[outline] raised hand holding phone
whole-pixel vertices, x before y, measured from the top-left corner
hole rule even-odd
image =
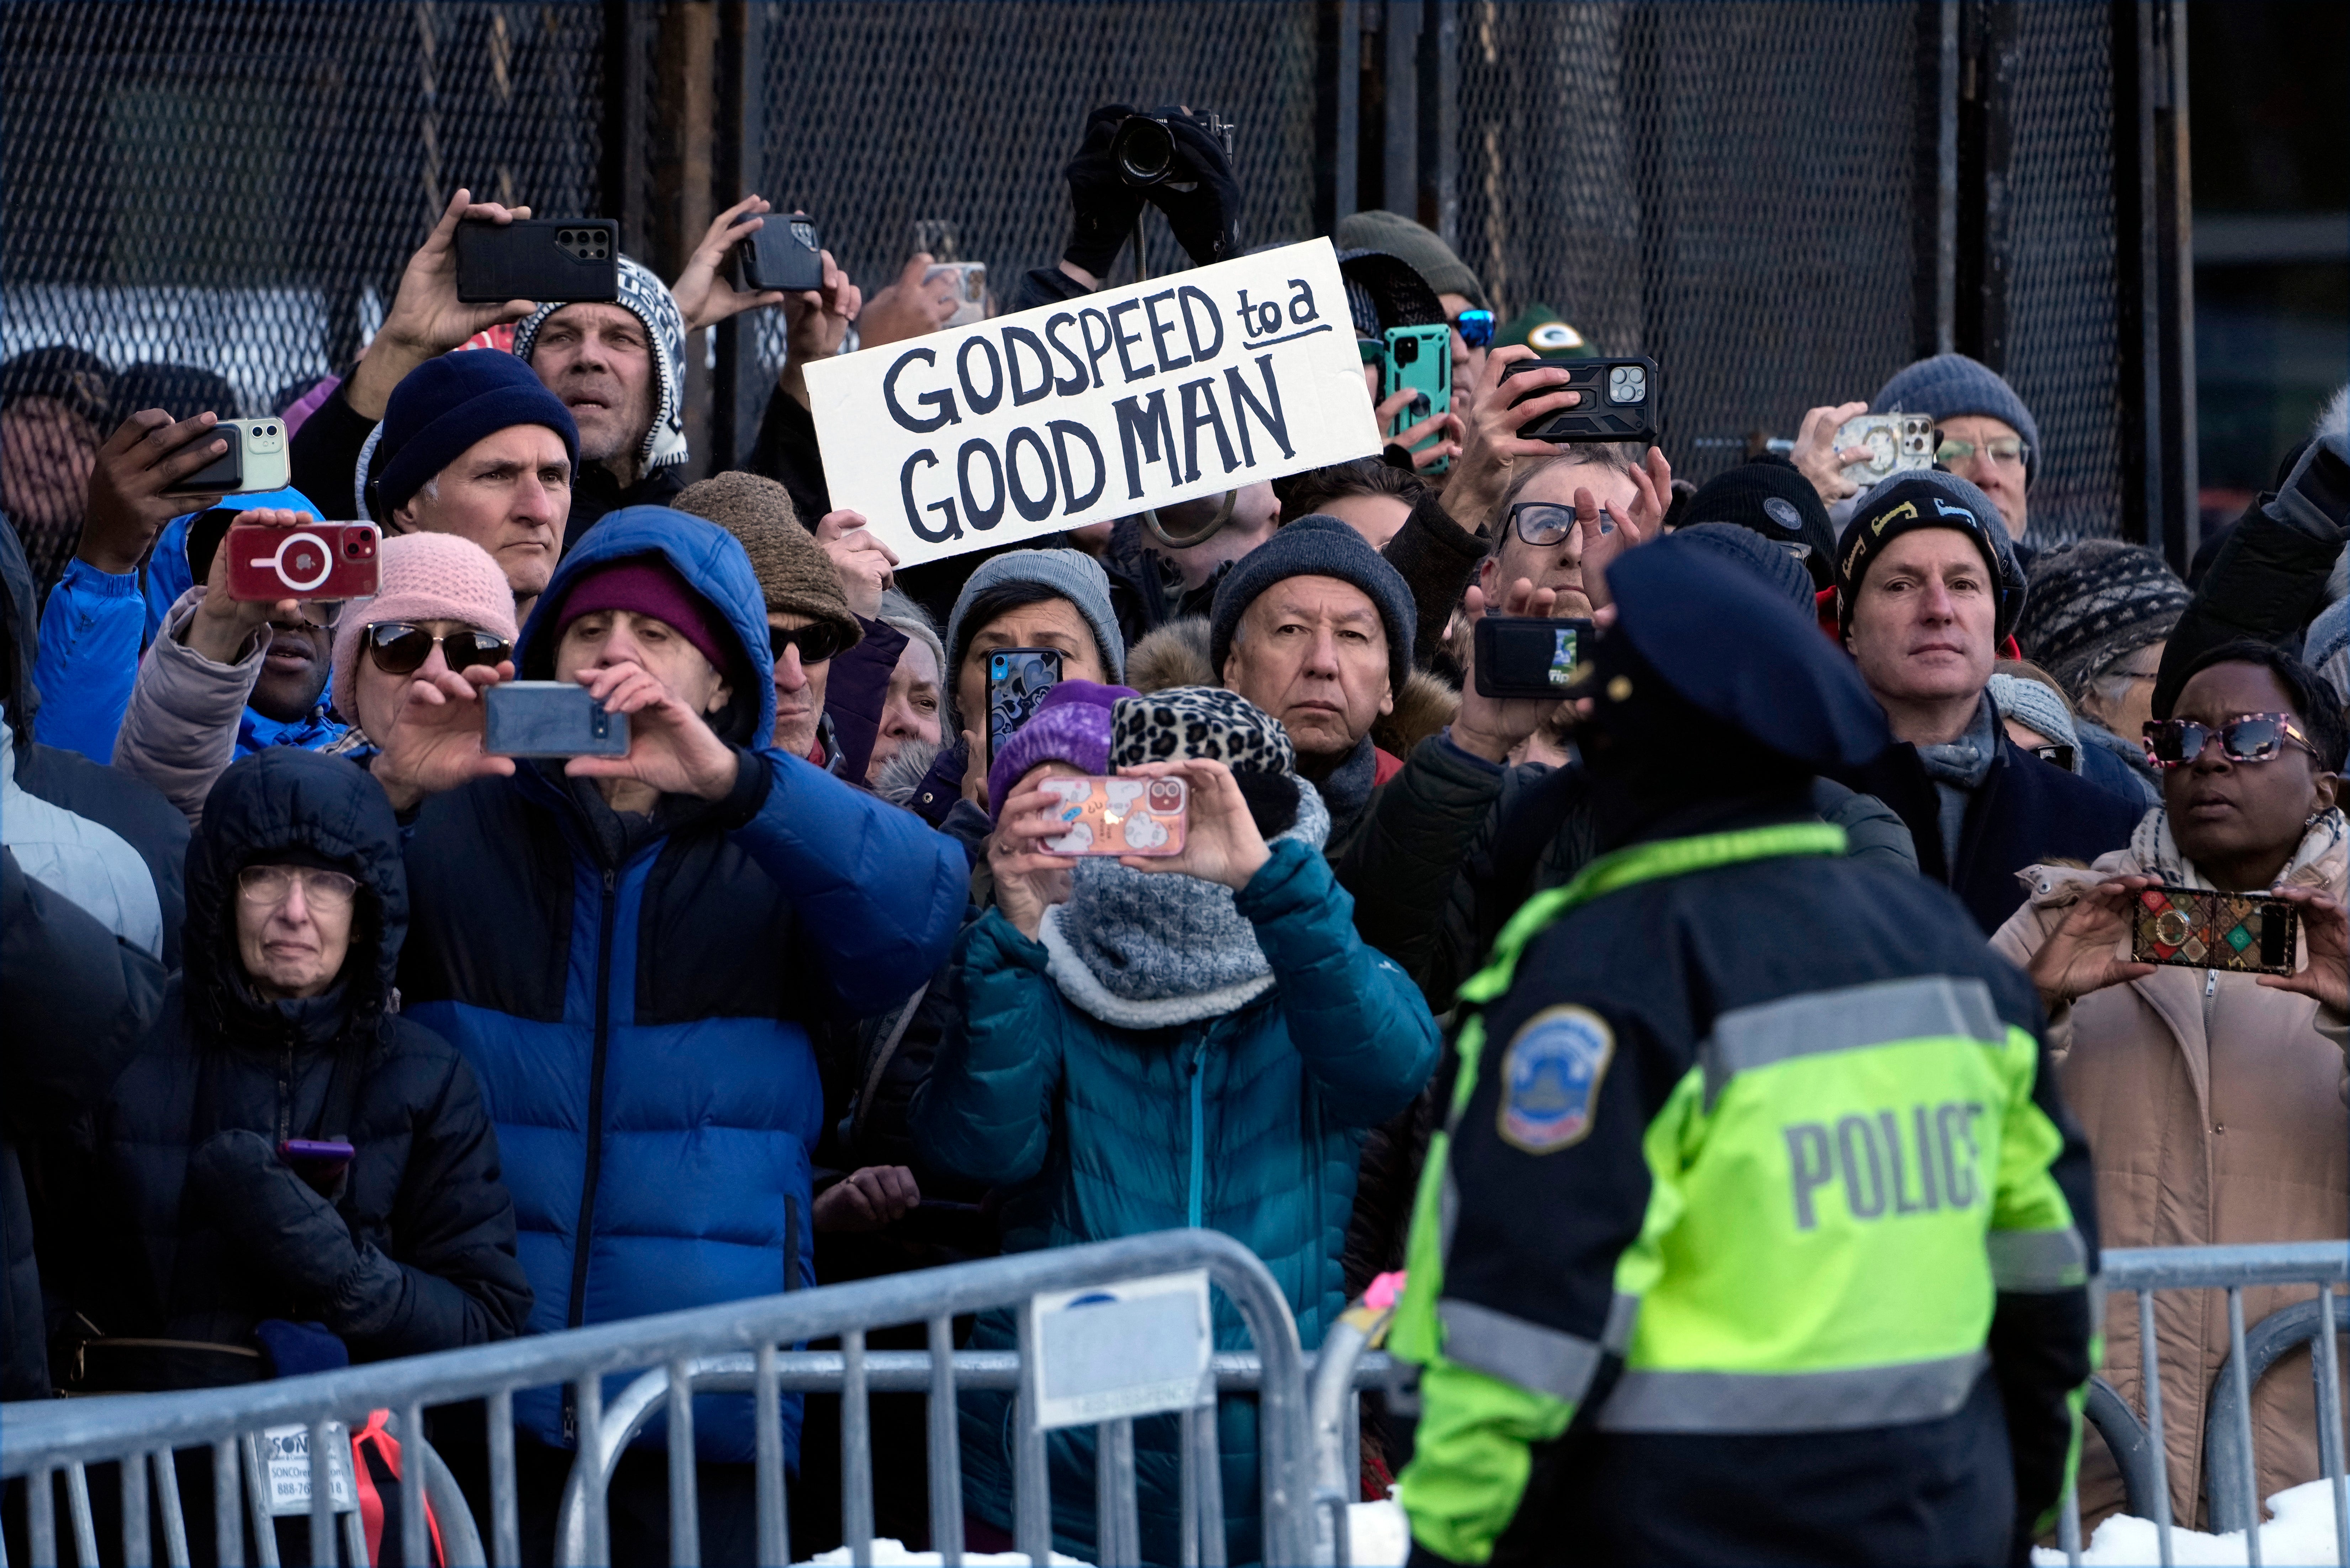
[[[515,765],[513,758],[488,753],[484,746],[484,691],[515,676],[511,660],[492,668],[474,665],[459,673],[447,669],[436,654],[408,685],[388,735],[369,737],[380,749],[369,765],[397,812],[411,810],[426,796],[452,789],[479,777],[513,774]]]
[[[1142,779],[1181,778],[1189,787],[1189,809],[1186,833],[1180,853],[1169,857],[1120,856],[1119,865],[1142,871],[1180,873],[1240,890],[1265,866],[1271,852],[1228,765],[1208,758],[1190,758],[1120,769],[1120,776]]]
[[[710,800],[723,799],[733,786],[738,774],[738,754],[712,731],[706,720],[672,693],[664,682],[635,662],[624,662],[579,671],[578,680],[608,712],[629,716],[629,750],[622,756],[576,755],[564,764],[567,776],[633,781],[661,794],[689,794]]]
[[[1058,811],[1063,797],[1042,787],[1047,769],[1040,765],[1010,787],[987,852],[999,909],[1025,938],[1036,940],[1045,909],[1067,900],[1071,892],[1071,859],[1042,849],[1042,841],[1063,832]]]

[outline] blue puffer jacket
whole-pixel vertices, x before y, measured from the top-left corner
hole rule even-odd
[[[553,764],[528,764],[427,801],[408,847],[413,913],[400,978],[410,1014],[457,1044],[481,1079],[516,1204],[520,1255],[536,1295],[530,1329],[546,1331],[773,1293],[811,1282],[810,1153],[823,1121],[822,1088],[806,1023],[837,1012],[876,1012],[901,999],[946,958],[964,907],[967,868],[961,848],[918,820],[769,747],[774,694],[762,593],[740,545],[712,524],[662,507],[613,512],[563,560],[516,648],[525,678],[551,679],[561,602],[582,575],[627,556],[661,556],[722,614],[741,651],[733,702],[713,722],[743,752],[743,783],[717,804],[670,796],[633,830]],[[705,1459],[747,1460],[754,1455],[751,1402],[738,1396],[697,1401],[697,1448]],[[550,1445],[568,1440],[567,1411],[552,1389],[516,1397],[517,1419]],[[798,1399],[786,1401],[786,1442],[796,1454]]]
[[[993,910],[966,930],[948,976],[951,1023],[931,1077],[916,1094],[913,1126],[931,1159],[974,1179],[1014,1189],[1003,1213],[1006,1251],[1080,1243],[1190,1225],[1222,1231],[1251,1247],[1281,1284],[1309,1350],[1345,1305],[1341,1257],[1365,1134],[1409,1105],[1436,1064],[1440,1033],[1418,992],[1401,971],[1355,936],[1351,901],[1310,844],[1286,838],[1236,898],[1271,966],[1274,987],[1231,1013],[1152,1030],[1112,1026],[1071,1006],[1047,971],[1048,951]],[[1014,1441],[1008,1396],[973,1392],[961,1400],[966,1505],[983,1519],[1011,1528]],[[1178,1560],[1178,1422],[1169,1416],[1137,1422],[1136,1445],[1143,1555],[1155,1563]],[[1229,1562],[1252,1563],[1260,1555],[1254,1406],[1229,1399],[1218,1422]],[[1056,1431],[1049,1444],[1056,1549],[1093,1562],[1094,1431]],[[1017,1344],[1011,1314],[982,1315],[972,1345],[1001,1349]],[[1218,1348],[1250,1348],[1238,1314],[1220,1293],[1214,1301]]]

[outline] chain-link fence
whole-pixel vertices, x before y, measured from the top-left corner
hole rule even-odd
[[[351,358],[380,319],[402,264],[451,189],[531,203],[542,213],[610,213],[640,256],[663,231],[640,214],[710,166],[816,214],[832,249],[869,293],[894,277],[924,219],[953,225],[963,258],[987,263],[997,291],[1056,255],[1067,220],[1060,171],[1091,105],[1184,101],[1235,120],[1250,244],[1308,236],[1355,195],[1331,197],[1333,98],[1354,88],[1329,63],[1333,36],[1399,8],[1333,0],[1123,0],[1111,4],[721,0],[714,9],[746,53],[732,119],[725,89],[679,90],[653,41],[694,5],[312,0],[12,0],[0,6],[0,165],[8,203],[0,250],[0,348],[9,355],[66,344],[113,371],[161,361],[224,377],[237,412],[267,412]],[[1931,347],[1935,180],[1931,57],[1946,4],[1426,1],[1451,20],[1449,149],[1458,248],[1506,312],[1551,304],[1607,350],[1648,352],[1663,366],[1667,441],[1679,471],[1700,479],[1734,459],[1755,432],[1792,436],[1804,408],[1870,394],[1894,369]],[[2038,417],[2044,443],[2032,516],[2041,537],[2114,532],[2119,521],[2111,66],[2106,7],[2019,5],[2008,192],[2007,369]],[[70,551],[78,508],[70,483],[44,489],[11,462],[5,499],[47,580]],[[782,353],[781,322],[764,319],[743,340],[763,384]],[[1154,218],[1153,270],[1181,260]],[[698,164],[691,149],[733,134],[741,145]],[[21,373],[0,394],[46,385]]]

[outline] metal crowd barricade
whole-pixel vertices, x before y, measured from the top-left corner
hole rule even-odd
[[[2286,1352],[2314,1338],[2313,1373],[2315,1387],[2322,1474],[2331,1484],[2338,1561],[2350,1563],[2350,1478],[2345,1478],[2338,1334],[2350,1327],[2334,1286],[2350,1280],[2350,1241],[2190,1248],[2111,1249],[2101,1255],[2104,1291],[2135,1292],[2146,1414],[2142,1428],[2112,1389],[2092,1390],[2092,1408],[2123,1467],[2134,1508],[2142,1487],[2156,1526],[2162,1568],[2174,1563],[2158,1348],[2154,1327],[2154,1293],[2171,1289],[2223,1289],[2226,1293],[2230,1350],[2215,1380],[2204,1437],[2207,1501],[2213,1532],[2245,1531],[2248,1564],[2259,1568],[2262,1561],[2251,1393],[2262,1374]],[[2314,1285],[2314,1299],[2272,1313],[2248,1337],[2243,1319],[2244,1288]],[[2060,1542],[2071,1564],[2081,1562],[2078,1494],[2068,1489],[2059,1514]]]
[[[963,1358],[950,1353],[955,1315],[1027,1303],[1034,1296],[1200,1269],[1235,1305],[1255,1345],[1255,1364],[1211,1365],[1257,1391],[1263,1554],[1267,1562],[1306,1563],[1314,1557],[1305,1360],[1284,1296],[1263,1263],[1241,1243],[1213,1231],[1180,1231],[1004,1257],[280,1381],[192,1393],[24,1403],[5,1408],[0,1476],[26,1478],[28,1544],[37,1568],[60,1561],[53,1484],[73,1466],[124,1460],[124,1560],[186,1562],[184,1545],[167,1526],[177,1516],[172,1450],[211,1448],[219,1563],[245,1562],[239,1440],[262,1428],[299,1422],[310,1427],[309,1466],[331,1449],[328,1426],[387,1407],[421,1452],[424,1409],[483,1398],[488,1407],[492,1563],[513,1565],[520,1557],[513,1423],[515,1392],[565,1383],[572,1387],[580,1451],[563,1520],[566,1561],[610,1561],[605,1489],[626,1433],[660,1408],[669,1420],[671,1561],[681,1568],[699,1563],[691,1395],[744,1387],[758,1396],[755,1436],[759,1561],[788,1563],[782,1433],[776,1397],[787,1386],[837,1386],[842,1394],[844,1518],[853,1563],[870,1563],[872,1511],[868,1394],[915,1376],[902,1356],[865,1350],[867,1329],[926,1322],[934,1354],[920,1356],[920,1385],[929,1392],[933,1545],[951,1563],[961,1560],[962,1504],[954,1400]],[[1222,1563],[1222,1503],[1211,1407],[1185,1413],[1183,1563]],[[1097,1500],[1102,1562],[1138,1557],[1131,1418],[1102,1422]],[[1017,1546],[1037,1563],[1048,1561],[1051,1530],[1045,1434],[1021,1386],[1014,1481]],[[329,1488],[312,1487],[310,1561],[329,1566],[341,1561]],[[402,1543],[411,1568],[429,1562],[423,1487],[401,1488]],[[164,1552],[151,1550],[146,1478],[151,1463],[166,1486]],[[813,1361],[781,1347],[837,1334],[842,1350]],[[653,1368],[659,1381],[641,1376],[606,1409],[604,1377]],[[1019,1384],[1012,1369],[980,1359],[972,1386]]]

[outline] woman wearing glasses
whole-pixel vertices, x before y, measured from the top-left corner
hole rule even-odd
[[[2338,801],[2346,738],[2343,705],[2306,665],[2270,645],[2239,641],[2199,659],[2170,716],[2145,724],[2147,752],[2163,778],[2163,804],[2142,819],[2129,844],[2083,869],[2043,864],[2025,870],[2031,898],[1993,938],[1993,945],[2029,971],[2047,1010],[2065,1097],[2084,1123],[2095,1157],[2102,1246],[2139,1247],[2338,1239],[2350,1233],[2350,1137],[2345,1137],[2345,1032],[2350,1025],[2350,964],[2345,946],[2345,828]],[[2186,964],[2189,946],[2163,966],[2131,961],[2134,919],[2156,887],[2255,894],[2295,904],[2302,931],[2295,973],[2270,975]],[[2200,1523],[2206,1395],[2230,1347],[2226,1314],[2216,1292],[2159,1294],[2154,1309],[2173,1518]],[[2254,1415],[2261,1498],[2319,1475],[2314,1387],[2304,1347],[2256,1387]],[[2106,1376],[2144,1412],[2135,1296],[2116,1294],[2109,1309]],[[2091,1443],[2081,1481],[2084,1512],[2110,1513],[2121,1501],[2117,1473],[2099,1445]],[[2310,1296],[2304,1287],[2246,1292],[2247,1324]]]

